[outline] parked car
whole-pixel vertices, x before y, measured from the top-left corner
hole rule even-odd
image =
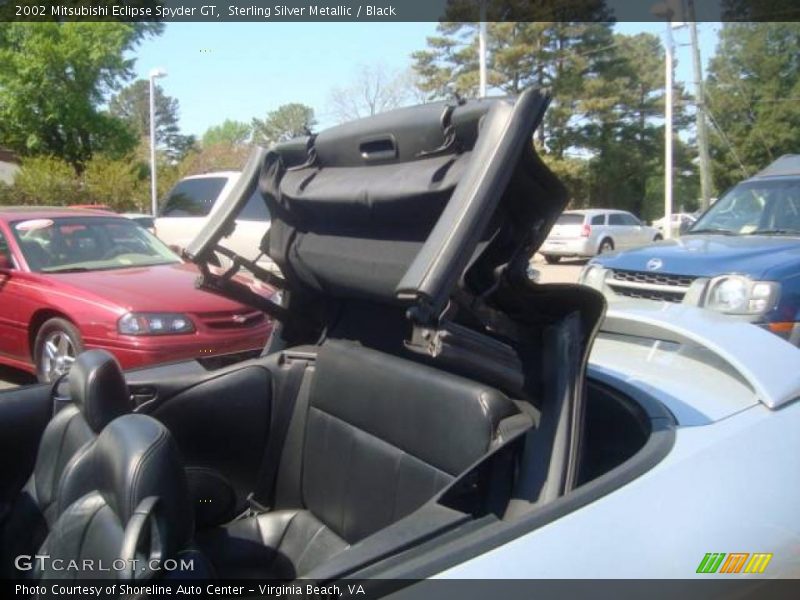
[[[622,249],[645,245],[663,238],[662,234],[654,228],[644,225],[637,217],[626,211],[602,209],[566,211],[559,217],[549,234],[540,251],[548,263],[555,264],[563,257],[580,258],[588,258],[617,249]]]
[[[696,217],[689,213],[674,213],[671,215],[672,231],[672,235],[680,235],[690,228],[696,220]],[[666,218],[665,216],[652,222],[652,227],[656,228],[663,237]]]
[[[161,202],[155,225],[158,237],[179,254],[198,234],[209,220],[214,218],[222,202],[230,193],[240,176],[238,171],[208,173],[184,178],[175,185]],[[255,194],[240,212],[235,224],[235,229],[226,241],[226,246],[238,254],[249,259],[256,259],[259,255],[260,242],[268,231],[270,226],[270,215],[264,203]],[[274,264],[265,255],[258,259],[265,268],[274,269]]]
[[[800,154],[781,157],[755,176],[736,185],[708,209],[680,239],[663,242],[657,245],[601,257],[588,263],[581,276],[581,281],[602,291],[610,301],[633,298],[646,302],[665,302],[689,304],[724,313],[765,328],[796,344],[800,344],[800,206]]]
[[[151,234],[126,218],[91,210],[1,207],[0,212],[0,363],[35,373],[41,381],[50,381],[64,373],[84,348],[103,348],[111,351],[125,368],[185,359],[256,350],[263,346],[272,326],[263,314],[236,302],[195,288],[198,268],[185,263]]]
[[[109,206],[104,204],[95,203],[93,204],[73,204],[68,206],[68,208],[83,209],[108,212],[115,212]]]
[[[152,234],[156,234],[154,217],[151,215],[140,213],[121,213],[121,216],[130,219],[146,229]]]
[[[164,560],[190,547],[199,567],[194,580],[245,578],[387,585],[395,592],[424,578],[704,577],[717,571],[772,577],[797,575],[796,536],[800,482],[791,459],[800,452],[799,350],[755,328],[689,307],[612,309],[604,322],[604,296],[584,285],[538,285],[526,278],[526,266],[567,202],[567,191],[536,154],[530,138],[543,119],[549,97],[529,89],[516,99],[485,99],[407,107],[254,152],[241,178],[261,182],[262,197],[274,216],[267,250],[286,276],[283,303],[261,305],[281,318],[263,356],[213,370],[193,361],[119,374],[110,361],[85,352],[69,376],[74,403],[50,420],[53,390],[45,386],[0,393],[0,452],[17,457],[0,467],[0,502],[27,510],[6,510],[2,552],[7,574],[20,576],[12,557],[35,554],[115,563],[122,548],[164,541],[151,553]],[[243,185],[185,251],[205,274],[213,253],[249,197]],[[55,498],[39,529],[27,527],[46,503],[26,479],[48,482]],[[223,295],[241,292],[227,277],[210,271],[200,283]],[[52,444],[66,423],[75,423],[77,447]],[[148,431],[161,451],[154,460],[140,444]],[[81,543],[131,531],[125,543]],[[71,580],[97,577],[79,566],[69,573]],[[88,457],[111,469],[81,469]],[[147,585],[156,585],[164,570],[151,569]],[[30,581],[56,574],[44,566]],[[39,545],[50,527],[59,534]],[[145,391],[151,400],[133,404]]]

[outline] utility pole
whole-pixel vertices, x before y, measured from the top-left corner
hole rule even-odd
[[[701,208],[704,212],[710,206],[711,190],[711,168],[708,144],[706,121],[706,110],[704,86],[700,53],[698,39],[694,0],[687,0],[687,3],[691,40],[696,102],[696,125],[701,187]]]

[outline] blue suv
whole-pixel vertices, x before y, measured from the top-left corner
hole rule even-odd
[[[628,299],[689,304],[731,315],[762,326],[800,346],[800,155],[785,155],[753,177],[736,185],[703,214],[679,239],[669,240],[627,251],[605,254],[589,262],[581,274],[581,282],[602,291],[609,301]]]

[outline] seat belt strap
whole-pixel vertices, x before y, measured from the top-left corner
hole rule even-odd
[[[292,418],[303,379],[310,361],[304,358],[287,357],[287,362],[291,359],[291,364],[284,376],[277,398],[273,398],[272,407],[272,416],[269,429],[269,434],[255,488],[248,498],[251,512],[263,512],[268,511],[273,500],[275,485],[283,447]]]

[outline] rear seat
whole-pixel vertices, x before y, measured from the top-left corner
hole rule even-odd
[[[503,441],[501,421],[520,413],[514,404],[499,391],[455,375],[346,342],[328,342],[319,351],[308,397],[308,407],[302,440],[290,431],[280,465],[302,465],[291,473],[279,473],[276,493],[277,509],[198,534],[198,541],[222,578],[264,578],[290,580],[300,577],[360,540],[406,516],[424,504],[495,445]]]

